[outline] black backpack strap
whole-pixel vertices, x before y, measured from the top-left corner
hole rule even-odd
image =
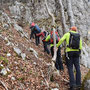
[[[69,45],[66,46],[73,49],[79,49],[80,39],[80,34],[78,33],[68,32],[70,33],[69,44]]]

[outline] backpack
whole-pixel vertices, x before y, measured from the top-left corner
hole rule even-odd
[[[68,47],[74,49],[79,49],[80,39],[80,34],[78,33],[74,33],[70,32],[69,44]]]
[[[49,34],[49,32],[47,31],[42,32],[44,33],[44,38],[46,38]]]
[[[41,31],[41,30],[38,25],[35,25],[35,27],[38,33],[42,32]]]
[[[43,34],[43,39],[41,40],[43,40],[47,39],[45,38],[50,34],[46,31],[43,32],[44,36]]]
[[[55,32],[56,42],[57,43],[58,43],[60,39],[58,35],[58,32]],[[50,41],[53,45],[54,42],[53,39],[54,41],[53,36],[53,32],[51,32]]]

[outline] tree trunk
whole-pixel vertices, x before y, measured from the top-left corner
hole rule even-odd
[[[70,23],[70,27],[75,26],[73,14],[72,10],[71,1],[72,0],[67,0],[67,10]]]
[[[59,0],[60,8],[61,10],[62,22],[63,34],[65,34],[66,30],[66,22],[64,12],[64,8],[62,2],[62,0]]]
[[[53,26],[53,30],[54,42],[54,55],[52,59],[53,60],[55,61],[56,59],[56,55],[57,57],[56,52],[56,43],[55,32],[55,28]],[[45,2],[46,8],[49,14],[52,18],[52,25],[55,25],[55,18],[53,14],[51,13],[47,4],[47,0],[45,0]]]
[[[51,13],[47,4],[47,0],[45,0],[46,10],[47,8],[48,13],[52,18],[52,25],[56,24],[55,23],[55,18],[53,14]]]
[[[57,54],[56,49],[56,43],[55,32],[55,28],[53,26],[53,32],[54,44],[54,55],[52,59],[54,62],[52,62],[52,67],[54,70],[54,63],[56,59]],[[45,0],[45,2],[46,8],[49,14],[52,18],[52,25],[55,25],[55,18],[53,14],[51,13],[47,4],[47,0]]]

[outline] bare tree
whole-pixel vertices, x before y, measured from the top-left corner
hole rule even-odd
[[[70,23],[70,27],[74,26],[75,24],[73,14],[71,3],[71,0],[67,0],[67,10]]]
[[[62,0],[59,0],[60,7],[61,11],[62,23],[63,30],[63,34],[65,34],[66,30],[66,22],[64,12],[64,8],[62,2]]]
[[[48,5],[47,4],[47,0],[45,0],[46,10],[47,8],[48,13],[50,16],[51,18],[52,16],[52,25],[56,24],[55,23],[55,17],[54,16],[49,9]]]
[[[54,35],[53,33],[54,43],[54,55],[52,59],[53,60],[55,61],[56,59],[56,43],[55,32],[55,28],[53,26],[53,31]],[[49,14],[52,18],[52,25],[55,25],[55,17],[54,16],[49,9],[48,5],[47,4],[47,0],[45,0],[45,2],[46,8]]]
[[[56,42],[55,33],[55,29],[53,26],[53,32],[54,44],[54,55],[52,59],[53,60],[52,63],[52,67],[54,71],[55,66],[54,68],[54,63],[56,59],[57,54],[56,47]],[[54,16],[49,9],[48,5],[47,4],[47,0],[45,0],[46,10],[47,8],[48,13],[52,18],[52,25],[54,26],[55,24],[55,17]]]

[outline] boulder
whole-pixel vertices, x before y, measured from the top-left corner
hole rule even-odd
[[[21,56],[21,51],[18,47],[14,47],[14,51],[20,56]]]
[[[6,75],[7,74],[7,70],[4,68],[3,68],[0,73],[3,75]]]
[[[21,53],[21,56],[24,61],[26,57],[26,54],[25,53]]]
[[[9,53],[7,53],[7,57],[10,57],[12,55]]]
[[[34,53],[32,54],[34,54],[36,58],[38,58],[38,54],[34,49],[30,47],[28,50],[29,51]]]

